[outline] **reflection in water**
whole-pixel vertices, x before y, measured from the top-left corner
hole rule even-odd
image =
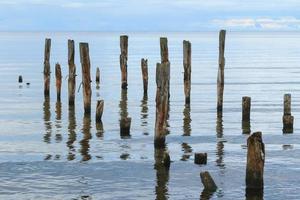
[[[69,122],[68,129],[69,134],[68,135],[67,147],[69,148],[69,151],[67,159],[70,160],[74,160],[75,158],[75,150],[74,143],[76,140],[76,131],[75,133],[76,127],[76,123],[75,110],[75,106],[69,106],[69,111],[68,118]]]
[[[128,116],[127,103],[128,99],[127,96],[127,90],[121,90],[121,99],[119,104],[120,112],[120,118],[127,118]]]
[[[246,189],[246,200],[261,200],[265,199],[263,197],[263,189],[259,190],[261,189]]]
[[[168,189],[169,173],[169,169],[164,166],[163,161],[164,155],[166,151],[166,148],[155,148],[155,154],[154,152],[155,160],[155,165],[154,167],[156,171],[156,188],[155,186],[156,198],[158,200],[163,200],[168,199]]]
[[[51,143],[52,126],[52,124],[50,120],[51,119],[50,104],[49,97],[46,97],[44,102],[43,105],[43,110],[44,116],[43,116],[45,128],[44,141],[46,143]]]
[[[55,141],[58,143],[62,141],[61,128],[62,128],[61,121],[61,107],[62,105],[60,101],[57,101],[56,104],[56,111],[55,109],[56,115],[56,119],[55,124],[56,130]]]
[[[127,97],[127,90],[121,90],[121,99],[119,104],[120,112],[120,137],[123,139],[127,139],[131,137],[130,134],[130,130],[131,118],[128,117],[128,113],[127,102],[128,98]]]
[[[147,130],[148,120],[147,122],[148,114],[148,107],[147,102],[148,104],[148,97],[146,93],[145,95],[144,93],[143,98],[141,102],[141,127],[143,127],[144,128],[143,133],[144,135],[148,135],[149,134]]]
[[[204,189],[203,190],[200,196],[200,200],[207,200],[211,199],[212,195],[213,197],[214,192]]]
[[[98,122],[96,122],[96,136],[101,139],[103,138],[103,136],[104,130],[102,121]]]
[[[80,142],[81,147],[80,151],[82,156],[82,161],[87,161],[91,159],[91,155],[89,153],[90,146],[89,141],[92,137],[90,130],[91,128],[91,119],[89,115],[84,115],[83,122],[83,126],[82,130],[83,136],[82,140]]]
[[[242,121],[242,133],[245,134],[250,134],[251,132],[251,128],[250,121]]]
[[[190,157],[192,154],[192,150],[191,146],[186,143],[182,143],[182,149],[184,153],[182,156],[181,160],[183,161],[187,161]]]
[[[218,141],[217,144],[217,151],[216,149],[217,161],[216,159],[217,166],[221,167],[220,168],[220,169],[225,169],[225,164],[223,160],[224,154],[224,142],[222,141]],[[223,121],[222,116],[218,117],[217,116],[216,129],[217,137],[218,139],[222,139],[223,137]],[[220,172],[223,173],[224,173],[223,170]]]
[[[186,104],[185,103],[185,107],[183,111],[183,116],[184,114],[183,121],[183,134],[184,132],[183,136],[190,136],[191,132],[191,120],[192,122],[190,115],[190,105]]]

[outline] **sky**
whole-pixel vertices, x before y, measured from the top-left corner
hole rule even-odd
[[[154,32],[159,31],[214,31],[223,28],[235,31],[300,31],[300,0],[150,0],[42,0],[0,0],[0,31],[106,31],[150,31]]]

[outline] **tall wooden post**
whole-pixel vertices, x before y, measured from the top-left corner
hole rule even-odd
[[[166,37],[161,37],[160,40],[160,47],[161,59],[161,63],[168,62],[169,62],[168,44],[168,41]]]
[[[74,40],[68,40],[68,62],[69,68],[68,85],[68,97],[69,105],[72,106],[74,105],[75,97],[76,79],[76,67],[74,61],[75,53]]]
[[[59,63],[56,63],[55,70],[56,82],[57,98],[58,103],[61,99],[61,89],[62,79],[61,68]]]
[[[155,134],[154,145],[159,148],[164,147],[165,143],[166,126],[167,122],[168,105],[169,97],[169,88],[170,68],[170,64],[169,62],[165,62],[161,64],[157,62],[156,71],[156,82],[157,86],[156,99],[156,115],[155,130]]]
[[[224,73],[225,59],[224,55],[225,45],[225,38],[226,32],[225,30],[221,30],[219,34],[219,66],[218,70],[217,87],[217,109],[218,113],[222,113],[223,109],[223,101],[224,83]]]
[[[250,117],[251,105],[251,97],[246,97],[246,96],[242,98],[242,120],[243,122],[250,121]]]
[[[120,46],[121,50],[120,59],[121,79],[122,84],[121,87],[123,89],[127,89],[127,69],[128,51],[128,37],[127,35],[124,35],[120,36]]]
[[[50,38],[46,38],[45,40],[45,44],[44,59],[44,95],[45,97],[49,97],[50,93],[50,61],[50,56],[51,44],[51,40]]]
[[[185,100],[185,104],[190,104],[190,100],[191,82],[191,43],[188,41],[184,40],[183,43],[183,57],[184,75],[184,86]]]
[[[100,83],[100,71],[99,67],[97,67],[96,72],[96,84],[99,85]]]
[[[91,112],[91,97],[92,93],[91,88],[91,82],[90,69],[90,65],[89,48],[88,43],[80,43],[80,57],[82,68],[82,77],[83,93],[84,111],[84,113],[89,115]]]
[[[144,95],[146,95],[148,90],[148,60],[143,58],[142,60],[141,58],[141,68],[142,72],[143,84]]]
[[[248,137],[247,142],[248,149],[247,156],[246,178],[246,189],[249,190],[262,190],[264,186],[263,176],[264,172],[265,152],[264,144],[262,138],[262,133],[260,132],[255,132],[250,136]]]
[[[291,94],[285,94],[284,97],[284,112],[282,120],[283,120],[283,133],[293,133],[293,128],[294,118],[291,114]]]

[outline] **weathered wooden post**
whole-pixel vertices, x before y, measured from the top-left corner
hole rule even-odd
[[[194,156],[194,163],[197,164],[207,164],[207,153],[195,153]]]
[[[184,75],[184,86],[185,100],[185,104],[190,104],[190,100],[191,82],[191,43],[188,41],[184,40],[183,43],[183,57]]]
[[[104,101],[103,100],[99,100],[97,101],[96,110],[96,123],[100,123],[102,121],[102,117],[104,105]]]
[[[260,132],[256,132],[247,138],[247,144],[248,150],[247,154],[247,158],[246,177],[246,190],[262,190],[264,186],[263,176],[264,172],[265,152],[264,144],[262,138],[262,133]]]
[[[131,122],[131,118],[129,117],[122,117],[120,120],[120,134],[122,138],[130,137],[130,132]]]
[[[91,88],[91,82],[90,69],[90,65],[89,48],[88,43],[80,43],[80,57],[82,68],[82,77],[83,93],[84,111],[84,113],[90,115],[91,111],[91,97],[92,93]]]
[[[75,53],[74,40],[68,40],[68,62],[69,68],[68,85],[68,97],[69,105],[72,106],[74,105],[75,97],[76,79],[76,67],[74,61]]]
[[[50,55],[51,43],[51,39],[47,38],[45,39],[45,43],[44,60],[44,95],[45,97],[49,97],[50,93],[50,61]]]
[[[100,83],[100,71],[99,67],[97,67],[96,72],[96,84],[99,85]]]
[[[218,113],[222,113],[223,109],[223,101],[224,83],[224,73],[225,59],[224,55],[225,45],[225,38],[226,32],[225,30],[221,30],[219,34],[219,65],[218,69],[217,88],[217,109]]]
[[[250,121],[250,117],[251,105],[251,97],[246,97],[246,96],[242,98],[242,120],[243,122]]]
[[[143,84],[144,95],[147,95],[148,87],[148,60],[143,58],[141,60],[141,68],[142,72]]]
[[[156,82],[157,86],[156,99],[156,115],[155,130],[155,134],[154,145],[159,148],[164,147],[165,143],[166,126],[167,122],[168,105],[169,97],[169,88],[170,68],[170,64],[169,62],[165,62],[161,64],[157,62],[156,71]]]
[[[21,75],[19,75],[18,80],[19,83],[22,83],[23,81],[23,79]]]
[[[291,94],[285,94],[284,97],[284,114],[282,119],[283,121],[283,133],[293,133],[293,128],[294,118],[291,114]]]
[[[204,190],[211,192],[213,192],[217,190],[217,187],[213,179],[208,171],[204,171],[206,172],[202,172],[200,173],[201,181],[204,187]]]
[[[127,35],[124,35],[120,36],[120,46],[121,50],[120,59],[121,79],[122,84],[121,87],[123,89],[127,89],[127,69],[128,51],[128,37]]]
[[[168,41],[166,37],[161,37],[160,40],[160,47],[161,59],[161,63],[168,62],[169,62],[168,44]]]
[[[61,99],[61,88],[62,80],[61,67],[59,63],[56,63],[55,68],[56,83],[57,97],[57,101],[60,101]]]

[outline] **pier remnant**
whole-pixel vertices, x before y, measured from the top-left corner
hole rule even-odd
[[[251,97],[248,97],[246,96],[242,98],[242,121],[245,122],[250,121],[250,117],[251,105]]]
[[[96,84],[99,85],[100,83],[100,71],[99,67],[97,67],[96,72]]]
[[[185,104],[190,104],[190,100],[191,84],[191,43],[188,41],[184,40],[183,43],[183,57],[184,75],[184,86],[185,100]]]
[[[91,97],[92,93],[91,89],[91,85],[90,66],[89,47],[88,43],[80,43],[80,59],[82,67],[82,77],[83,93],[84,111],[85,115],[88,114],[88,116],[91,112]]]
[[[143,58],[141,60],[141,68],[142,72],[143,84],[144,95],[146,95],[148,90],[148,60]]]
[[[61,67],[59,63],[56,63],[55,68],[56,83],[57,97],[57,98],[58,103],[61,99],[61,88],[62,80]]]
[[[200,173],[201,181],[204,187],[204,190],[211,192],[215,192],[217,189],[217,187],[213,179],[208,171],[204,171],[206,172],[202,172]]]
[[[264,182],[263,178],[264,172],[265,152],[265,149],[264,144],[262,138],[262,133],[260,132],[256,132],[247,138],[247,149],[248,147],[247,156],[246,177],[246,190],[262,190],[264,186]]]
[[[285,94],[284,97],[284,112],[282,120],[283,120],[283,133],[293,133],[293,128],[294,118],[291,114],[291,94]]]
[[[102,121],[102,117],[104,106],[104,102],[103,100],[99,100],[97,101],[96,110],[96,123],[100,123]]]
[[[219,34],[219,62],[217,83],[217,111],[218,113],[222,113],[223,109],[223,102],[224,84],[224,73],[225,59],[224,55],[225,47],[225,38],[226,32],[225,30],[221,30]]]
[[[128,84],[127,81],[127,69],[128,51],[128,37],[127,35],[123,35],[121,36],[120,37],[120,46],[121,50],[120,59],[121,79],[122,85],[121,83],[121,88],[123,89],[127,89]]]
[[[19,83],[22,83],[23,81],[22,75],[19,75],[18,80]]]
[[[194,163],[197,164],[207,164],[207,153],[195,153],[194,156]]]
[[[50,95],[50,63],[50,54],[51,44],[51,40],[50,38],[46,38],[45,40],[45,44],[44,59],[44,91],[44,95],[45,97],[49,97]]]
[[[75,98],[76,80],[76,66],[74,62],[75,55],[75,51],[74,40],[68,40],[68,64],[69,68],[68,85],[68,96],[69,106],[73,106],[74,104]]]

